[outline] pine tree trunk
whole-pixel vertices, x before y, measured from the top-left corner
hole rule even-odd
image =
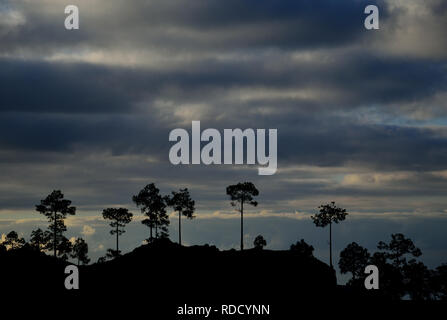
[[[179,210],[179,243],[181,246],[181,213]]]
[[[118,225],[116,228],[116,254],[118,257],[118,252],[119,248],[118,239],[119,236],[118,231]]]
[[[332,260],[332,227],[331,229],[332,224],[331,221],[329,225],[330,227],[330,265],[331,269],[333,269]]]
[[[56,210],[54,213],[54,241],[53,245],[54,251],[54,257],[56,257],[56,230],[57,226],[56,221]]]
[[[241,204],[241,246],[240,244],[241,248],[241,250],[242,252],[244,248],[243,243],[243,206],[244,202],[242,199]]]

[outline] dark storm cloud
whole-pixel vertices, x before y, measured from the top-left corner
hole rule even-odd
[[[36,113],[44,113],[48,112],[59,113],[93,113],[97,112],[110,113],[129,110],[132,97],[126,90],[126,85],[130,83],[120,81],[120,73],[110,69],[109,70],[91,65],[75,64],[54,64],[42,62],[19,61],[4,58],[0,62],[0,94],[1,98],[0,111],[26,111]]]
[[[232,25],[241,25],[272,21],[283,21],[298,20],[302,19],[315,27],[327,24],[338,22],[336,25],[349,25],[364,7],[363,1],[343,1],[345,2],[313,0],[295,1],[289,0],[278,2],[266,0],[254,0],[242,1],[232,0],[224,2],[217,0],[202,2],[186,3],[183,1],[172,1],[168,3],[161,1],[153,1],[149,3],[142,1],[137,1],[135,11],[144,8],[142,16],[157,23],[176,24],[211,28]],[[346,19],[340,19],[336,16],[350,17]],[[170,16],[171,20],[162,19],[166,16]],[[355,28],[348,27],[345,29],[351,31]],[[145,16],[146,12],[149,16]]]
[[[223,39],[208,37],[192,39],[194,45],[204,46],[211,44],[220,48],[270,46],[284,48],[323,47],[339,46],[354,41],[362,36],[363,30],[358,27],[358,21],[362,19],[364,4],[360,1],[268,1],[239,1],[235,0],[222,2],[217,0],[184,4],[183,1],[160,5],[152,3],[143,10],[145,19],[151,20],[154,25],[161,24],[208,32],[226,29],[232,31],[232,35]],[[157,17],[153,17],[150,9],[152,5],[156,6]],[[179,9],[185,6],[187,10]],[[383,16],[387,17],[385,11]]]
[[[219,93],[225,95],[225,89],[251,87],[269,87],[273,89],[314,89],[323,92],[330,90],[334,92],[334,97],[317,101],[308,101],[309,105],[325,109],[389,104],[393,103],[413,101],[431,96],[447,89],[446,68],[445,64],[426,63],[410,60],[402,60],[378,58],[358,54],[351,56],[349,60],[337,59],[326,62],[296,63],[287,60],[280,64],[270,60],[257,60],[249,62],[221,62],[210,59],[187,65],[174,70],[136,70],[132,68],[99,66],[77,63],[46,63],[4,59],[0,60],[0,77],[1,111],[16,111],[70,113],[97,113],[131,112],[136,103],[143,101],[150,102],[156,99],[174,99],[178,103],[206,101],[219,104]],[[271,105],[280,109],[283,105],[291,111],[306,104],[306,100],[265,98],[247,102],[245,107]],[[175,93],[168,91],[169,88],[176,88]]]
[[[366,54],[356,55],[357,56],[346,57],[333,65],[329,65],[326,70],[327,76],[323,81],[328,88],[334,86],[344,93],[340,102],[334,100],[334,104],[343,107],[343,103],[359,105],[386,104],[397,102],[413,101],[425,97],[430,96],[438,91],[445,91],[447,88],[447,78],[446,76],[447,66],[445,62],[437,63],[422,61],[418,61],[414,59],[391,58],[379,57]]]
[[[119,153],[156,153],[159,158],[166,152],[168,132],[176,126],[177,117],[173,114],[164,115],[153,105],[156,100],[172,100],[175,104],[208,102],[212,111],[220,113],[220,120],[210,118],[202,125],[221,129],[231,127],[256,127],[279,128],[279,157],[282,164],[303,164],[327,166],[339,166],[350,162],[385,169],[443,169],[446,163],[446,138],[438,130],[377,124],[359,123],[356,118],[344,117],[336,114],[345,110],[376,104],[385,113],[397,110],[386,104],[418,100],[446,87],[444,67],[410,61],[401,62],[359,57],[347,62],[331,64],[326,68],[318,64],[310,66],[302,64],[286,68],[286,64],[272,71],[267,64],[247,63],[220,63],[216,61],[206,61],[178,70],[135,70],[123,67],[96,66],[89,64],[45,63],[10,60],[2,60],[0,64],[1,122],[1,145],[7,149],[67,150],[75,146],[87,146]],[[274,98],[260,98],[253,101],[241,101],[236,97],[227,101],[229,88],[266,87],[274,89],[293,88],[300,89],[309,85],[319,88],[332,88],[340,93],[329,101]],[[257,108],[268,106],[277,112],[267,117],[256,113]],[[144,113],[141,109],[140,103],[145,103]],[[206,120],[199,113],[196,119]]]
[[[394,126],[360,124],[334,116],[330,117],[309,116],[305,118],[291,117],[279,123],[281,131],[278,139],[280,166],[294,165],[341,166],[351,164],[355,164],[383,170],[422,170],[427,167],[433,170],[441,170],[446,168],[447,158],[447,137],[439,135],[436,130]],[[167,139],[170,128],[159,123],[150,117],[128,116],[73,116],[24,113],[1,113],[0,119],[3,124],[0,128],[0,144],[4,149],[19,150],[52,151],[68,151],[81,147],[102,150],[108,150],[116,154],[130,153],[135,154],[149,154],[161,159],[166,159],[169,144]],[[204,122],[202,126],[209,127],[212,123]],[[184,126],[189,132],[190,126]]]
[[[429,167],[433,170],[446,168],[447,154],[447,138],[439,135],[436,130],[395,126],[361,124],[334,117],[326,117],[297,119],[295,125],[283,130],[278,144],[284,147],[280,148],[279,158],[287,162],[323,166],[340,166],[346,164],[357,164],[383,170],[422,170]]]
[[[166,142],[169,131],[150,117],[144,118],[136,116],[128,116],[100,115],[93,117],[86,115],[74,115],[68,116],[55,114],[11,113],[0,113],[0,121],[5,124],[0,128],[1,135],[0,144],[5,149],[17,150],[52,151],[73,151],[76,147],[95,148],[99,150],[109,150],[117,154],[128,153],[149,153],[154,150],[158,152],[166,150]]]
[[[216,0],[195,2],[185,1],[131,1],[116,1],[109,3],[102,1],[82,1],[78,0],[71,3],[79,6],[83,14],[81,21],[82,27],[79,33],[67,35],[61,27],[64,4],[56,1],[43,3],[39,6],[33,3],[21,1],[11,4],[12,8],[25,11],[27,22],[15,31],[6,33],[2,39],[5,44],[0,51],[5,52],[13,52],[21,48],[26,48],[41,52],[50,52],[58,47],[74,48],[82,45],[107,47],[115,45],[117,40],[137,47],[152,46],[192,50],[267,47],[292,48],[307,48],[339,46],[356,41],[365,34],[361,24],[364,16],[363,11],[366,1],[326,1],[318,0],[294,1],[290,0],[280,1],[236,1],[220,1]],[[382,19],[387,17],[387,7],[382,5]],[[382,1],[371,1],[367,4],[383,4]]]

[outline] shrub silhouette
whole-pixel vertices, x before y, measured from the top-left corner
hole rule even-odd
[[[9,247],[10,250],[15,250],[21,248],[25,243],[25,242],[24,238],[18,236],[17,232],[15,231],[11,231],[6,235],[5,240],[2,244],[6,247]]]
[[[305,239],[301,239],[301,240],[296,242],[296,244],[292,244],[290,248],[291,251],[295,252],[301,256],[306,257],[313,257],[314,246],[308,244],[303,240]]]
[[[257,249],[262,250],[267,244],[266,240],[264,239],[262,235],[258,235],[255,239],[254,241],[254,245],[255,249]]]
[[[442,301],[447,301],[447,264],[441,264],[443,265],[437,267],[432,273],[432,278],[430,282],[432,290],[434,293],[434,297]]]
[[[106,262],[106,257],[99,257],[97,261],[98,264],[101,264]]]

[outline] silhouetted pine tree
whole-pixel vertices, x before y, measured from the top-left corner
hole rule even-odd
[[[73,243],[73,248],[71,256],[72,258],[77,259],[77,264],[79,267],[80,263],[84,264],[84,265],[89,263],[91,261],[90,260],[87,255],[88,253],[88,245],[85,241],[85,240],[81,238],[76,238],[74,245]]]
[[[126,224],[130,223],[132,219],[132,213],[128,212],[128,209],[124,208],[108,208],[103,210],[102,214],[104,219],[112,220],[111,221],[110,225],[113,229],[109,232],[113,235],[116,234],[116,251],[110,250],[108,256],[111,257],[116,257],[120,255],[119,246],[119,236],[125,232],[124,228]]]
[[[331,202],[330,204],[323,205],[319,207],[320,211],[319,213],[311,217],[314,223],[318,227],[325,227],[329,224],[329,235],[330,257],[330,267],[333,268],[332,259],[332,223],[338,223],[341,221],[345,220],[346,215],[348,215],[345,209],[340,208],[335,205],[335,202]]]
[[[132,197],[133,202],[139,207],[142,213],[148,217],[141,222],[150,228],[150,233],[149,242],[153,240],[152,229],[155,228],[155,234],[157,239],[159,235],[159,229],[163,236],[167,236],[169,222],[169,218],[166,213],[166,209],[167,205],[164,197],[161,196],[158,188],[156,188],[154,182],[145,186],[138,194]]]
[[[342,274],[349,272],[352,274],[352,278],[349,283],[352,285],[354,285],[358,279],[364,276],[364,271],[370,259],[370,255],[367,249],[359,245],[355,242],[351,242],[346,248],[342,250],[340,254],[339,267]]]
[[[187,188],[181,189],[177,192],[173,191],[171,197],[167,196],[166,199],[167,204],[175,210],[173,211],[177,211],[179,215],[179,243],[181,246],[181,219],[182,215],[189,219],[196,218],[193,214],[195,210],[195,201],[191,199],[190,194]]]
[[[246,203],[257,207],[257,202],[253,200],[254,197],[259,195],[259,191],[256,188],[253,183],[249,182],[243,182],[245,183],[240,183],[233,185],[228,186],[226,190],[226,194],[230,196],[231,200],[232,200],[231,205],[235,208],[239,203],[239,209],[237,209],[241,214],[241,242],[240,247],[242,252],[244,247],[243,240],[243,222],[244,204]]]
[[[62,194],[60,190],[55,190],[43,200],[41,200],[41,205],[36,205],[36,211],[46,216],[50,224],[49,228],[52,233],[53,237],[52,241],[52,245],[55,258],[59,242],[64,241],[63,233],[66,229],[64,221],[67,215],[75,215],[76,211],[76,207],[71,206],[71,200],[64,199],[64,195]],[[69,248],[64,244],[61,248],[61,250],[65,250]]]
[[[46,249],[48,242],[48,236],[42,229],[38,228],[38,229],[32,231],[31,233],[31,237],[29,242],[32,247],[39,251]]]

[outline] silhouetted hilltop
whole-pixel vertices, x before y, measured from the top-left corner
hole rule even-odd
[[[303,257],[292,251],[280,251],[252,249],[241,251],[232,250],[222,251],[213,246],[180,246],[166,238],[147,245],[143,245],[124,255],[113,260],[80,267],[80,291],[104,291],[130,289],[142,289],[146,287],[157,287],[158,291],[169,293],[174,287],[177,292],[189,292],[193,290],[198,295],[207,298],[211,290],[215,298],[227,291],[232,291],[232,296],[268,297],[271,292],[277,292],[289,287],[292,291],[298,288],[318,291],[335,287],[335,275],[326,264],[313,257]],[[64,261],[34,250],[27,245],[22,248],[1,253],[0,275],[3,285],[19,290],[37,286],[53,290],[64,290],[64,268],[68,263]]]
[[[109,261],[79,267],[80,290],[65,290],[64,283],[66,276],[64,269],[69,263],[37,251],[26,245],[20,249],[0,252],[0,279],[3,293],[19,292],[22,296],[32,294],[35,303],[56,302],[59,308],[65,308],[67,302],[74,303],[79,306],[90,305],[96,309],[113,313],[114,301],[119,300],[117,308],[133,305],[149,310],[151,315],[157,314],[162,315],[161,319],[195,319],[193,318],[176,318],[176,311],[179,306],[190,305],[209,305],[218,308],[223,304],[267,304],[274,310],[275,319],[287,318],[288,314],[297,312],[296,307],[307,309],[319,308],[320,303],[335,306],[349,300],[351,307],[378,303],[377,299],[382,300],[379,290],[374,292],[348,287],[336,285],[335,274],[328,265],[309,255],[305,256],[294,250],[280,251],[255,249],[222,251],[213,246],[181,246],[167,239],[163,239],[147,245],[143,245],[126,254]],[[319,313],[328,311],[323,308]]]
[[[320,291],[335,288],[335,276],[328,266],[314,257],[303,257],[291,251],[258,250],[254,249],[239,251],[234,250],[222,251],[213,246],[180,246],[166,239],[148,245],[144,245],[121,257],[105,263],[84,267],[82,285],[85,290],[108,290],[152,287],[156,287],[158,292],[172,293],[175,287],[176,292],[188,296],[193,290],[194,296],[204,299],[223,297],[230,292],[232,297],[269,297],[287,289],[292,292],[305,290]]]
[[[180,246],[166,238],[147,245],[143,245],[124,255],[109,261],[79,267],[79,276],[80,290],[66,290],[64,286],[66,262],[34,250],[27,245],[20,249],[0,253],[0,276],[3,290],[22,292],[33,292],[37,290],[42,297],[65,301],[67,297],[87,297],[85,301],[110,300],[119,297],[129,302],[145,300],[153,312],[162,313],[167,310],[172,313],[179,305],[190,304],[202,304],[219,305],[224,303],[233,304],[268,304],[282,310],[290,310],[299,301],[304,302],[354,300],[370,300],[371,296],[364,292],[336,285],[335,274],[328,265],[311,256],[304,256],[295,251],[280,251],[255,249],[222,251],[213,246]]]
[[[38,288],[43,291],[57,290],[60,291],[65,290],[64,283],[65,276],[64,272],[67,262],[62,260],[38,251],[27,244],[20,249],[4,251],[0,252],[0,281],[2,288],[12,291],[20,292]]]

